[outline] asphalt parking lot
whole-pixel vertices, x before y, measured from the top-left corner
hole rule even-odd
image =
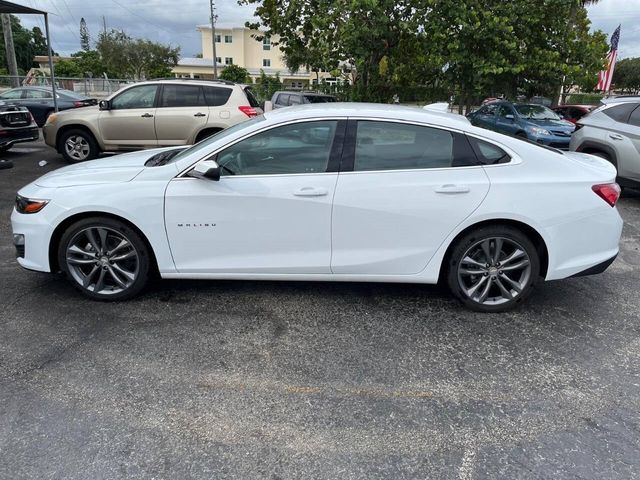
[[[543,284],[523,308],[507,315],[470,314],[445,292],[430,286],[380,284],[158,281],[140,299],[115,305],[84,300],[60,277],[24,271],[15,263],[9,219],[16,189],[64,163],[57,154],[41,143],[19,145],[2,157],[14,160],[15,168],[0,171],[0,479],[373,479],[454,478],[463,479],[581,479],[640,478],[640,193],[627,193],[618,205],[626,222],[618,260],[602,275]]]

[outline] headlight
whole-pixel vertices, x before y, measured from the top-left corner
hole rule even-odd
[[[551,135],[551,133],[547,130],[539,127],[531,126],[526,128],[528,129],[527,130],[535,135]]]
[[[36,213],[43,209],[49,202],[49,200],[39,199],[30,199],[17,194],[15,207],[18,212],[24,214],[29,214]]]
[[[46,124],[52,124],[56,122],[57,120],[57,115],[56,113],[52,113],[47,117]]]

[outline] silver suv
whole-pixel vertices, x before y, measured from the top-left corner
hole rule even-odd
[[[67,161],[76,162],[96,158],[101,151],[118,151],[188,144],[195,143],[221,130],[263,113],[249,87],[231,82],[182,79],[167,79],[142,82],[125,87],[93,107],[78,108],[50,115],[43,129],[45,142],[61,153]]]
[[[618,181],[621,185],[636,188],[640,187],[640,97],[620,97],[605,100],[602,105],[579,121],[570,141],[570,150],[583,152],[599,156],[608,160],[614,164],[618,171]]]

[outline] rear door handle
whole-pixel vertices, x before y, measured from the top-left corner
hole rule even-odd
[[[195,114],[194,113],[194,117],[202,117],[206,116],[206,114],[199,112]]]
[[[140,116],[143,118],[152,118],[153,116],[152,114],[146,113]]]
[[[612,133],[610,133],[609,136],[611,139],[618,140],[623,140],[623,136],[618,134]]]
[[[314,187],[302,187],[293,192],[293,195],[296,196],[311,197],[324,196],[328,194],[328,190],[324,188]]]
[[[469,186],[463,185],[445,184],[435,189],[435,193],[450,194],[459,194],[471,192]]]

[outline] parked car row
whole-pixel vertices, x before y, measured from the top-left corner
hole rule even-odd
[[[618,169],[618,181],[622,186],[640,187],[640,97],[618,97],[603,100],[598,108],[581,105],[558,106],[554,111],[542,105],[532,104],[516,104],[503,100],[490,101],[474,112],[467,115],[471,124],[559,149],[583,152],[598,156],[611,162]]]

